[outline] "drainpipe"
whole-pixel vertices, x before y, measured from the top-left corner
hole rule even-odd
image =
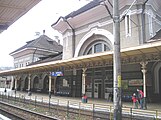
[[[37,49],[38,48],[36,48],[33,54],[32,63],[34,62],[35,52],[36,54]]]
[[[144,14],[145,8],[145,4],[149,1],[147,0],[143,3],[142,8],[141,18],[142,26],[142,39],[141,44],[145,43],[145,37],[146,39],[145,34],[145,12]]]
[[[67,20],[65,17],[62,17],[65,23],[66,22],[68,24],[72,31],[72,46],[73,56],[74,58],[75,50],[75,31],[73,27],[71,25]]]

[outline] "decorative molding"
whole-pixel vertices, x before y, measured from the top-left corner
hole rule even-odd
[[[76,48],[74,57],[78,57],[79,53],[79,51],[80,51],[82,46],[86,40],[94,34],[97,34],[102,35],[108,38],[112,45],[114,44],[114,39],[113,34],[108,31],[104,29],[100,29],[94,28],[92,29],[90,29],[92,30],[85,35],[84,36],[79,42],[77,47]]]
[[[113,22],[112,18],[111,20],[109,20],[102,22],[98,22],[92,23],[85,28],[77,31],[76,30],[75,35],[78,35],[89,31],[95,27],[102,27],[106,25],[112,24]],[[137,10],[136,8],[135,10],[131,10],[130,15],[140,14],[142,11],[142,9]],[[72,36],[72,33],[68,32],[66,32],[63,37],[63,38],[67,37]],[[120,17],[123,16],[126,10],[120,15]]]
[[[76,30],[75,35],[77,35],[90,31],[92,28],[97,27],[102,27],[106,25],[112,24],[113,22],[112,18],[111,20],[109,20],[102,22],[98,22],[92,23],[85,28],[77,31]],[[139,9],[137,10],[136,8],[135,10],[131,10],[130,13],[130,15],[141,14],[143,9]],[[156,20],[156,15],[153,14],[152,16],[155,21],[159,24],[161,25],[161,20],[160,22],[157,18]],[[72,36],[72,33],[68,32],[66,32],[63,37],[63,38],[67,37]],[[148,15],[151,14],[148,12],[150,11],[145,9],[144,13]],[[120,18],[123,16],[127,9],[120,15]],[[159,16],[158,13],[157,15]]]

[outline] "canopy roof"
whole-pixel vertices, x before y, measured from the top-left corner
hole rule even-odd
[[[17,20],[26,13],[37,4],[42,0],[0,0],[0,33],[4,31],[5,30]]]
[[[21,74],[27,74],[35,72],[46,71],[51,71],[58,68],[66,67],[71,68],[69,67],[76,68],[76,70],[79,65],[79,68],[88,67],[88,66],[90,63],[94,63],[100,61],[108,61],[108,60],[112,61],[113,57],[113,51],[107,51],[109,52],[104,52],[95,54],[87,55],[74,58],[65,60],[61,60],[49,62],[44,63],[30,66],[14,69],[0,72],[0,76],[18,75]],[[141,60],[140,57],[140,56],[144,56],[141,58],[143,58],[147,55],[152,55],[157,54],[161,52],[161,41],[156,42],[150,43],[149,43],[135,47],[127,48],[121,50],[121,57],[123,61],[123,58],[129,58],[133,57],[138,56],[139,60]],[[157,60],[155,56],[155,59],[146,59],[146,61],[157,61],[161,59],[159,58],[157,58]],[[140,62],[142,61],[137,61]]]

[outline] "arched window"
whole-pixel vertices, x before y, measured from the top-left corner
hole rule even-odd
[[[92,54],[92,49],[91,47],[87,53],[88,54]]]
[[[86,55],[91,54],[98,53],[106,51],[109,51],[110,49],[110,47],[108,47],[107,43],[103,42],[104,41],[100,41],[96,42],[92,44],[88,47],[87,48],[85,52],[84,51],[84,55],[88,54]]]
[[[96,43],[98,44],[94,45],[94,53],[97,53],[102,52],[102,43]]]

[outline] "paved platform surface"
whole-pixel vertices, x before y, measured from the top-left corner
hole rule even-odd
[[[70,101],[81,102],[81,97],[69,97],[57,96],[51,95],[51,100],[63,100],[61,101],[65,100],[68,101],[68,100]],[[109,105],[113,106],[113,103],[111,102],[106,101],[108,100],[102,99],[96,99],[88,98],[88,103],[97,104],[102,104]],[[150,110],[159,110],[161,113],[161,102],[159,103],[147,103],[147,109]],[[43,100],[47,101],[49,100],[49,96],[48,94],[40,93],[32,93],[31,97],[34,98],[35,98],[36,95],[36,98],[41,100],[43,97]],[[22,96],[29,97],[27,92],[23,92],[17,91],[16,94],[17,97]],[[132,107],[132,102],[122,102],[122,106],[125,107]],[[4,94],[10,94],[15,95],[15,92],[9,89],[7,89],[7,93]],[[3,93],[4,93],[4,88],[0,88],[0,92]]]
[[[108,100],[102,99],[96,99],[88,98],[88,103],[97,104],[104,104],[113,106],[113,103],[111,102],[106,101]],[[51,95],[51,99],[67,100],[72,101],[81,102],[81,97],[69,97],[57,96]],[[150,110],[159,110],[161,113],[161,102],[159,103],[147,103],[147,109]],[[48,101],[49,97],[48,94],[38,93],[32,93],[32,97],[37,96],[37,98],[41,99],[43,96],[43,99]],[[122,106],[125,107],[132,107],[132,102],[122,102]],[[19,93],[19,95],[23,95],[28,96],[28,93],[26,92],[17,92],[17,96]]]

